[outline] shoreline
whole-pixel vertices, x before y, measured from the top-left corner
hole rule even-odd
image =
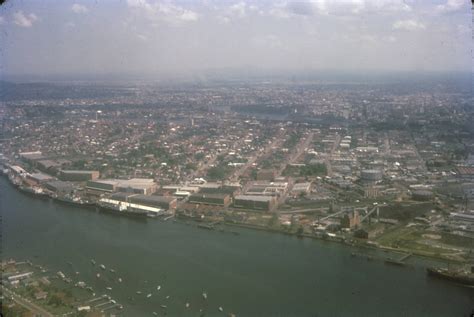
[[[227,226],[241,227],[240,228],[262,231],[300,238],[307,238],[317,240],[337,243],[354,248],[354,247],[372,250],[379,250],[386,252],[411,254],[412,257],[416,257],[433,260],[445,263],[465,264],[466,261],[455,259],[450,259],[422,253],[411,250],[398,249],[386,246],[375,245],[371,245],[366,242],[354,244],[349,243],[343,238],[327,236],[319,236],[308,234],[299,234],[288,232],[273,228],[251,224],[225,221],[220,223]],[[8,184],[20,192],[30,197],[43,200],[49,199],[56,203],[70,206],[78,208],[92,209],[99,212],[102,208],[98,204],[90,203],[82,203],[71,201],[65,201],[58,198],[52,197],[46,194],[39,194],[24,190],[17,186],[9,179],[7,175],[2,173],[2,175],[6,177]],[[145,220],[150,217],[139,217],[135,215],[129,215],[111,210],[103,211],[102,212],[113,215],[120,216],[124,216],[128,218],[139,218]],[[185,224],[185,222],[178,217],[174,217],[175,221]],[[408,264],[404,262],[400,262],[400,266],[408,266]],[[199,222],[189,218],[188,220],[199,224]],[[393,259],[387,258],[381,260],[395,260]]]

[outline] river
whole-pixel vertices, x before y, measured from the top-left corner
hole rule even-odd
[[[71,276],[74,271],[81,272],[75,280],[82,280],[94,287],[98,294],[108,293],[125,306],[123,316],[151,316],[154,311],[164,315],[160,305],[167,305],[167,316],[199,316],[202,308],[206,316],[224,316],[231,312],[239,316],[436,316],[468,316],[474,308],[474,290],[427,277],[424,270],[424,262],[414,259],[411,268],[386,265],[381,261],[368,261],[362,257],[351,257],[352,250],[346,246],[324,241],[296,238],[267,232],[239,229],[240,235],[206,230],[171,221],[165,222],[154,219],[143,220],[117,216],[96,211],[35,198],[20,192],[9,184],[6,178],[0,177],[2,232],[2,258],[28,259],[56,271],[60,270]],[[117,272],[106,272],[91,264],[91,259]],[[205,291],[209,295],[206,301],[201,294]],[[96,273],[101,273],[104,278],[96,279]],[[185,302],[190,302],[190,309],[185,308]],[[221,305],[225,313],[217,311]],[[123,279],[122,283],[117,282],[118,277]],[[105,287],[113,287],[110,292]]]

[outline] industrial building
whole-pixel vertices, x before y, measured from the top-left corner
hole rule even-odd
[[[64,159],[57,159],[55,160],[47,159],[45,160],[40,160],[36,162],[36,167],[44,172],[49,173],[56,175],[63,168],[71,164],[71,161]]]
[[[310,191],[311,187],[311,183],[309,182],[307,182],[303,183],[295,183],[291,191],[294,194],[299,194],[303,193],[304,194],[308,194]]]
[[[171,196],[144,195],[140,194],[129,195],[129,201],[132,203],[139,204],[152,207],[156,207],[168,210],[175,210],[177,205],[177,200],[175,197]]]
[[[348,213],[345,213],[343,217],[341,219],[340,224],[342,228],[347,228],[351,229],[356,227],[360,225],[360,216],[358,211],[356,210],[353,211]]]
[[[155,183],[153,179],[134,178],[127,180],[112,179],[98,180],[92,180],[87,182],[86,189],[91,193],[101,194],[105,193],[120,192],[133,193],[138,194],[149,195],[155,192],[157,188],[157,184]]]
[[[98,179],[100,175],[99,171],[74,170],[60,170],[59,174],[59,178],[64,181],[85,181],[94,180]]]
[[[58,180],[53,180],[55,181],[49,181],[44,184],[45,188],[55,193],[63,195],[71,193],[74,189],[74,187],[72,183]]]
[[[236,208],[250,209],[255,210],[267,211],[271,211],[276,208],[277,204],[276,198],[272,196],[263,196],[243,195],[239,195],[234,198],[234,202],[233,206]]]
[[[231,203],[231,199],[229,194],[221,193],[200,193],[189,196],[188,203],[193,203],[211,205],[216,205],[226,207]]]
[[[287,192],[288,187],[288,183],[286,182],[255,182],[247,189],[246,194],[247,195],[253,195],[274,196],[278,196],[283,194]]]
[[[31,163],[29,164],[35,165],[36,161],[43,159],[45,159],[45,157],[42,153],[41,151],[33,151],[29,152],[23,152],[19,153],[20,158],[26,162]]]
[[[42,173],[35,173],[31,174],[27,174],[25,181],[25,182],[31,186],[34,186],[42,184],[48,181],[50,181],[54,179],[52,176]]]

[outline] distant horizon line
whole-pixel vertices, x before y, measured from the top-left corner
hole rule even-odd
[[[55,82],[59,81],[78,82],[119,82],[136,81],[153,82],[170,81],[174,83],[185,82],[204,82],[208,81],[213,82],[220,81],[224,82],[233,81],[270,81],[275,80],[279,82],[284,81],[325,81],[338,79],[339,80],[352,80],[361,79],[370,80],[383,78],[388,79],[413,79],[417,77],[431,77],[436,78],[451,77],[464,77],[468,76],[472,77],[474,70],[463,71],[455,70],[335,70],[331,69],[311,70],[293,70],[271,69],[267,70],[257,69],[235,68],[219,68],[185,74],[181,72],[162,74],[138,72],[118,72],[84,73],[40,74],[0,74],[0,81],[21,83],[19,82]]]

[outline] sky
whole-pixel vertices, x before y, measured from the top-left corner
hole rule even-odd
[[[172,74],[191,75],[208,71],[231,69],[274,70],[293,72],[330,70],[356,72],[379,71],[472,71],[472,15],[469,0],[373,0],[251,1],[199,0],[177,1],[145,0],[93,0],[89,1],[49,0],[8,0],[0,8],[0,73],[4,76],[15,75],[110,74],[146,74],[164,78]]]

